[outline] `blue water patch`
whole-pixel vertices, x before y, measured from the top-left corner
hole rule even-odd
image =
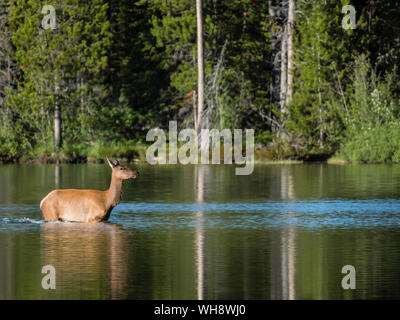
[[[310,213],[319,214],[337,212],[337,213],[346,212],[373,212],[377,213],[382,212],[395,211],[400,213],[400,200],[394,199],[375,199],[371,200],[320,200],[298,201],[270,201],[258,203],[245,203],[241,202],[221,203],[154,203],[140,202],[122,203],[113,210],[122,212],[125,211],[146,213],[151,212],[167,213],[176,212],[195,212],[199,211],[208,212],[276,212]]]
[[[233,202],[227,203],[171,203],[125,202],[116,207],[113,211],[109,222],[128,228],[144,229],[149,228],[186,228],[190,227],[219,228],[248,228],[263,229],[289,227],[299,227],[308,229],[335,228],[345,229],[358,228],[400,228],[400,200],[396,199],[346,200],[339,199],[335,200],[321,199],[317,200],[297,201],[271,201],[252,203]],[[0,207],[0,232],[13,229],[38,228],[44,221],[41,215],[38,205],[9,205]]]
[[[128,224],[133,223],[137,226],[148,227],[163,226],[173,227],[202,225],[207,227],[230,228],[277,228],[290,226],[314,229],[319,228],[353,228],[400,227],[400,200],[394,199],[373,199],[371,200],[321,200],[299,201],[270,201],[259,203],[186,203],[175,204],[167,203],[121,203],[113,212],[110,221],[114,221]]]

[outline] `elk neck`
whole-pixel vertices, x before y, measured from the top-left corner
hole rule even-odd
[[[122,186],[122,179],[117,178],[114,174],[112,174],[110,186],[108,190],[106,191],[107,195],[106,205],[110,207],[113,207],[119,204],[121,198]]]

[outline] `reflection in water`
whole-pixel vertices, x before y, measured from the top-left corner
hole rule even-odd
[[[12,298],[13,290],[12,285],[14,284],[10,280],[12,275],[13,261],[11,258],[12,256],[12,240],[15,240],[10,237],[0,238],[1,242],[0,257],[0,300]]]
[[[101,165],[0,166],[0,298],[7,299],[296,299],[329,299],[400,298],[400,252],[398,248],[400,237],[400,166],[336,166],[316,165],[289,165],[257,166],[251,176],[235,176],[234,166],[142,166],[140,180],[125,185],[122,203],[114,209],[109,223],[89,224],[79,223],[44,223],[38,204],[43,196],[55,187],[106,189],[109,182],[109,168]],[[356,266],[357,290],[345,291],[341,288],[341,268],[347,264]],[[56,290],[43,290],[41,268],[48,263],[56,268]]]
[[[72,294],[74,295],[78,292],[81,297],[100,298],[124,298],[122,287],[126,277],[126,268],[124,264],[121,234],[121,226],[110,223],[43,223],[40,227],[40,259],[41,266],[48,265],[54,266],[56,270],[56,285],[64,289],[53,292],[43,291],[43,298],[66,298]],[[92,284],[97,289],[87,292]]]
[[[279,239],[280,246],[273,247],[271,255],[271,262],[280,269],[280,277],[281,281],[280,285],[275,285],[271,286],[271,296],[276,299],[293,300],[295,299],[295,262],[296,264],[295,230],[293,226],[289,224],[287,227],[280,230],[280,241]],[[291,172],[291,166],[283,166],[281,172],[280,179],[280,190],[282,201],[291,201],[295,200],[295,195],[293,182],[293,178]],[[274,260],[277,258],[274,252],[278,247],[281,251],[279,257],[280,264],[277,265]],[[275,276],[277,270],[271,269],[271,276],[273,283]],[[291,215],[291,211],[286,213],[286,214],[289,219]]]
[[[116,224],[112,224],[111,223],[112,227],[109,245],[109,266],[111,293],[111,299],[123,299],[127,298],[127,292],[126,288],[127,280],[127,276],[129,271],[127,265],[125,252],[129,249],[124,247],[124,241],[122,238],[122,227]]]
[[[197,299],[202,301],[204,297],[203,295],[204,279],[203,281],[204,265],[204,255],[203,251],[204,241],[203,242],[204,234],[203,227],[204,219],[202,211],[197,211],[196,216],[197,222],[195,236],[196,259],[197,267]],[[197,179],[197,190],[196,188],[197,196],[197,203],[202,205],[204,198],[204,177],[206,166],[200,165],[195,167]]]
[[[60,189],[61,170],[61,166],[57,163],[54,167],[54,175],[55,185],[55,189]]]
[[[288,229],[284,229],[281,231],[282,243],[281,247],[282,253],[282,272],[282,295],[280,299],[291,300],[295,300],[295,240],[295,236],[293,227],[289,227]]]

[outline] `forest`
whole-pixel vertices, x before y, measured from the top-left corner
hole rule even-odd
[[[371,163],[400,163],[400,2],[396,0],[237,0],[228,1],[208,0],[0,0],[0,162],[53,161],[77,162],[98,160],[113,156],[128,160],[143,159],[147,145],[146,134],[152,128],[168,128],[169,121],[176,120],[180,129],[197,127],[201,118],[201,128],[255,129],[256,158],[272,160],[328,160]],[[48,12],[42,10],[47,4],[55,8],[55,28],[45,28],[43,22]],[[201,40],[198,33],[200,21],[202,30]]]

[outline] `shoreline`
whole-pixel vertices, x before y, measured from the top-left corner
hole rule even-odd
[[[78,156],[72,157],[73,156],[58,155],[54,154],[49,156],[45,155],[41,155],[36,157],[27,159],[25,158],[5,160],[0,159],[0,165],[11,164],[87,164],[98,164],[105,163],[105,158],[99,157]],[[317,163],[322,163],[338,165],[350,164],[354,164],[354,162],[348,161],[336,156],[331,157],[325,160],[312,160],[290,159],[273,159],[260,156],[255,156],[254,160],[254,164],[291,165]],[[108,157],[117,157],[120,162],[130,164],[139,163],[147,163],[146,158],[144,157],[137,157],[115,156],[112,155]],[[361,162],[357,164],[369,164]],[[224,164],[222,159],[220,164]],[[379,164],[377,163],[370,163],[373,164]],[[384,163],[378,163],[381,164],[386,164]]]

